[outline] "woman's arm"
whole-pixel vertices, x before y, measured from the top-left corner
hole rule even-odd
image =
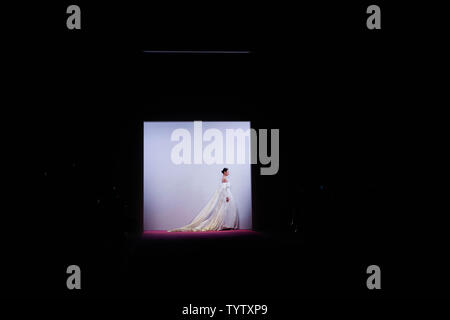
[[[226,202],[229,202],[230,200],[230,194],[229,187],[226,183],[224,186],[225,186],[225,190]],[[225,182],[227,182],[226,180],[225,178]]]

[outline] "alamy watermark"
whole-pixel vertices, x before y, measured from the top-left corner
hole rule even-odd
[[[255,164],[259,163],[268,166],[260,168],[260,175],[275,175],[279,169],[279,129],[270,129],[270,156],[269,152],[268,137],[269,133],[268,129],[259,129],[258,131],[252,128],[246,130],[240,129],[225,129],[225,138],[221,130],[214,128],[209,128],[203,132],[202,121],[194,121],[193,138],[189,130],[182,128],[175,129],[171,135],[171,142],[179,142],[172,147],[171,156],[171,162],[177,165],[205,164],[209,165],[216,164],[244,164],[248,163]],[[204,142],[208,142],[206,146],[202,146]]]

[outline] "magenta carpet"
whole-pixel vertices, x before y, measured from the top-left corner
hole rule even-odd
[[[259,235],[259,233],[252,230],[241,229],[239,230],[231,230],[215,231],[193,232],[168,232],[165,230],[159,230],[143,231],[143,238],[154,239],[163,239],[186,238],[220,238],[240,236],[252,236]]]

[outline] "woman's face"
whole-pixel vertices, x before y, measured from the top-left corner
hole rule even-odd
[[[227,176],[229,175],[229,170],[228,170],[224,172],[224,175]]]

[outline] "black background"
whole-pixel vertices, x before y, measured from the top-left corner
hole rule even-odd
[[[443,149],[439,109],[446,105],[439,97],[446,90],[444,35],[439,5],[376,1],[382,12],[382,30],[366,29],[367,2],[252,3],[147,4],[76,1],[82,12],[82,30],[67,30],[65,10],[70,3],[24,5],[14,9],[6,38],[12,44],[5,49],[10,67],[3,125],[7,149],[5,170],[4,253],[4,292],[13,297],[42,298],[70,298],[139,297],[156,299],[171,298],[174,306],[197,302],[238,303],[268,303],[276,299],[323,298],[405,298],[446,296],[446,229],[444,216],[448,212],[438,204],[446,196],[439,154]],[[259,164],[253,168],[255,229],[265,233],[265,238],[203,243],[140,242],[142,197],[142,121],[147,120],[250,120],[254,128],[280,129],[280,170],[276,176],[259,176]],[[145,54],[143,50],[249,50],[250,54]],[[66,287],[66,267],[72,263],[82,267],[82,291],[69,291]],[[373,263],[382,269],[382,291],[366,289],[366,268]],[[234,268],[243,270],[235,275],[223,273]],[[230,280],[222,282],[217,273]]]

